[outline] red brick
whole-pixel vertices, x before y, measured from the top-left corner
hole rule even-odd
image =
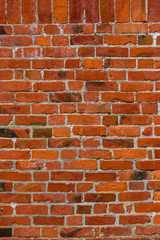
[[[67,219],[67,225],[72,226],[82,225],[82,216],[68,216]]]
[[[54,128],[53,136],[54,135],[56,137],[70,137],[70,128],[68,127],[58,127]]]
[[[100,123],[100,118],[99,116],[85,115],[68,115],[68,124],[83,125],[88,125],[88,124],[92,125],[96,124],[95,125]]]
[[[53,46],[68,46],[69,44],[69,40],[68,36],[55,36],[52,38],[52,42]],[[69,49],[65,48],[63,48],[65,49],[61,48],[61,52],[64,52],[64,55],[64,56],[68,54],[66,53],[65,52],[67,52],[67,49],[69,53]],[[58,49],[56,47],[56,49],[58,53]],[[71,48],[70,50],[72,50]]]
[[[3,203],[8,203],[12,202],[17,203],[31,203],[31,195],[29,194],[7,194],[3,195],[5,194],[0,194],[0,202]]]
[[[97,56],[102,57],[126,57],[128,56],[128,50],[127,48],[115,47],[98,47],[97,50]]]
[[[111,93],[102,93],[101,96],[102,101],[111,102],[133,102],[133,95],[130,93],[118,93],[120,92],[116,93],[118,92],[113,93],[109,92]]]
[[[73,149],[71,150],[69,150],[65,149],[67,150],[62,150],[61,153],[60,157],[62,158],[60,159],[75,159],[77,155],[77,151]]]
[[[77,23],[82,22],[83,8],[83,2],[79,0],[78,1],[76,0],[71,0],[69,6],[69,11],[70,15],[69,18],[71,19],[69,19],[71,23]]]
[[[75,48],[70,48],[70,49],[65,47],[62,47],[58,48],[44,48],[43,51],[43,56],[46,57],[62,58],[67,57],[75,57],[76,55],[76,53]]]
[[[85,220],[86,225],[111,225],[115,223],[115,217],[109,216],[98,216],[100,217],[96,216],[88,216],[90,217],[86,217],[86,222]]]
[[[93,235],[92,228],[87,227],[85,228],[62,228],[60,231],[60,236],[64,238],[68,237],[68,234],[70,237],[70,234],[74,234],[74,237],[92,237]]]
[[[110,204],[109,207],[109,212],[114,213],[124,213],[125,211],[123,204]]]
[[[42,230],[42,236],[45,237],[58,237],[58,228],[46,227],[45,226]]]
[[[133,114],[140,113],[139,105],[135,103],[131,104],[114,104],[112,110],[113,108],[113,113],[120,113],[118,114],[122,113],[126,113],[126,114],[128,113]]]
[[[98,32],[96,33],[112,33],[112,25],[110,24],[101,24],[97,25],[96,31]]]
[[[16,96],[16,101],[19,102],[39,102],[37,103],[47,101],[47,99],[48,99],[46,94],[42,93],[17,93]]]
[[[125,92],[138,91],[152,91],[153,89],[153,83],[148,83],[144,82],[146,83],[136,82],[122,82],[121,85],[121,91]]]
[[[34,23],[35,23],[36,19],[36,2],[34,0],[30,0],[26,1],[27,0],[22,0],[22,20],[23,24]]]
[[[68,205],[54,205],[56,206],[51,206],[51,214],[58,215],[73,215],[74,213],[74,206]]]
[[[97,0],[85,0],[84,3],[85,1],[85,6],[86,22],[89,23],[93,23],[97,22],[95,23],[99,22],[99,1]]]
[[[86,147],[97,147],[101,144],[100,143],[99,139],[91,138],[87,139],[87,138],[83,140],[83,146]]]
[[[107,71],[91,70],[78,70],[76,73],[76,79],[79,80],[88,80],[86,81],[95,80],[106,80],[108,79],[107,72]]]
[[[61,162],[57,161],[52,162],[51,160],[51,162],[47,162],[46,165],[46,169],[49,170],[60,170],[61,168]]]
[[[34,43],[35,45],[44,46],[50,46],[50,37],[49,36],[43,37],[45,36],[39,36],[34,38]],[[36,52],[36,49],[35,50]]]
[[[63,115],[58,115],[56,116],[52,115],[54,116],[49,116],[49,125],[63,125],[65,121],[65,116]]]
[[[12,216],[14,217],[1,217],[1,226],[9,226],[7,225],[11,226],[15,224],[18,225],[29,225],[30,223],[30,218],[28,216],[24,217]]]
[[[117,23],[115,26],[115,33],[122,34],[138,33],[147,33],[148,29],[147,31],[148,27],[146,23],[136,23],[138,24],[134,23]]]
[[[125,193],[120,193],[118,199],[119,197],[119,201],[141,201],[148,200],[150,197],[150,193],[148,192],[123,192]]]
[[[74,135],[87,136],[105,136],[106,134],[106,128],[104,127],[98,127],[94,126],[90,127],[86,126],[87,127],[83,126],[74,126],[73,129],[73,133]]]
[[[66,172],[60,171],[62,172],[52,172],[51,175],[51,180],[58,181],[81,181],[83,177],[83,173],[79,172],[80,173],[74,172]]]
[[[130,20],[130,1],[128,0],[116,0],[116,16],[117,22],[129,22]]]
[[[107,161],[109,160],[101,162],[101,165],[100,166],[102,170],[119,170],[132,169],[132,162],[130,161],[116,161],[118,160],[114,161],[113,160],[111,161]]]
[[[43,163],[39,161],[31,161],[33,162],[25,161],[17,161],[16,164],[16,169],[21,170],[27,170],[38,169],[42,169],[43,167]]]
[[[53,7],[54,19],[54,23],[67,23],[68,12],[67,8],[68,10],[67,5],[67,0],[55,0],[53,3]]]
[[[139,159],[146,158],[146,150],[144,149],[126,149],[122,150],[114,150],[114,155],[115,159]]]
[[[78,56],[81,57],[93,57],[94,55],[94,48],[92,47],[79,47],[78,50]]]
[[[80,143],[79,139],[75,138],[62,138],[58,139],[53,138],[49,139],[49,141],[48,146],[52,148],[59,148],[68,147],[66,148],[71,147],[80,147]]]
[[[60,112],[63,113],[72,113],[76,112],[76,108],[75,104],[61,104],[60,107]]]
[[[0,24],[5,24],[6,23],[5,12],[5,4],[4,0],[0,0]]]
[[[44,32],[47,34],[59,34],[60,32],[60,30],[58,26],[56,25],[45,25],[44,28]]]
[[[10,69],[14,68],[18,69],[16,68],[30,68],[30,64],[29,60],[21,59],[23,60],[13,59],[9,59],[5,60],[5,61],[1,59],[0,62],[0,68],[12,68]]]
[[[103,60],[101,59],[84,59],[83,62],[83,68],[87,68],[91,69],[98,68],[96,69],[101,68],[102,68]]]
[[[122,227],[108,227],[106,228],[102,228],[101,230],[101,234],[102,232],[103,236],[113,236],[111,235],[116,236],[130,236],[131,234],[131,228],[127,227],[128,228]]]
[[[38,215],[36,214],[40,215],[39,214],[41,215],[44,214],[44,215],[48,213],[48,207],[44,205],[36,205],[38,206],[34,205],[19,205],[21,206],[17,206],[16,209],[16,213],[19,214],[23,214],[21,215],[25,214],[29,215],[31,214],[36,215],[34,214]]]
[[[20,25],[14,25],[14,31],[15,35],[37,35],[42,34],[42,26],[34,24],[35,25],[24,25],[26,26]]]
[[[156,47],[150,48],[152,47],[144,47],[134,48],[135,47],[131,48],[130,52],[130,56],[133,57],[159,57],[160,55],[160,49]],[[141,72],[141,74],[145,74],[145,72]],[[154,72],[151,73],[154,74]],[[149,72],[148,73],[149,75]]]
[[[107,150],[99,149],[95,149],[93,150],[80,150],[79,157],[82,158],[88,158],[99,159],[103,158],[104,159],[110,159],[111,157],[111,152]]]
[[[61,194],[54,194],[44,193],[46,194],[42,193],[44,194],[34,194],[33,198],[35,202],[52,202],[57,203],[64,202],[65,200],[65,195]]]
[[[144,35],[138,37],[138,44],[141,45],[152,45],[153,43],[153,39],[151,35],[145,35],[143,36]]]
[[[51,0],[50,0],[46,2],[43,0],[39,0],[38,3],[38,13],[39,23],[44,24],[53,22],[52,21],[52,17],[51,4]]]
[[[159,13],[160,4],[158,0],[153,1],[149,0],[148,3],[148,21],[151,22],[159,22],[160,18]]]
[[[64,222],[64,217],[40,217],[36,216],[35,218],[34,216],[34,224],[37,225],[50,225],[63,226]]]
[[[7,151],[1,151],[0,154],[0,159],[3,160],[8,160],[6,159],[15,160],[25,160],[29,159],[30,153],[30,152],[26,150],[27,151],[23,150],[25,151],[21,150],[8,150],[10,151],[5,152]]]
[[[160,143],[159,138],[139,138],[137,144],[138,142],[138,147],[147,147],[145,146],[154,147],[159,147],[160,145]]]
[[[137,2],[138,1],[134,0],[132,2],[132,21],[135,22],[145,22],[146,19],[145,0],[140,0],[137,4]]]
[[[26,184],[15,184],[15,191],[20,192],[45,192],[46,190],[46,184],[40,183],[30,183]]]
[[[49,180],[49,173],[47,172],[35,172],[33,175],[34,180],[37,181],[45,181]]]
[[[58,151],[50,150],[33,150],[32,153],[32,159],[41,159],[56,160],[58,157],[59,153]]]
[[[112,0],[100,0],[100,4],[101,18],[102,23],[107,22],[114,22],[114,1]]]
[[[94,160],[70,160],[72,161],[68,161],[64,163],[64,169],[73,170],[82,170],[80,169],[87,170],[96,170],[97,168],[97,162]]]
[[[159,203],[147,202],[145,203],[136,203],[135,206],[135,212],[140,213],[155,212],[160,212],[160,205]]]
[[[96,192],[118,192],[127,191],[127,184],[124,182],[114,182],[110,183],[106,182],[108,183],[102,183],[98,185],[96,185]],[[104,181],[108,181],[107,179]]]
[[[132,190],[144,190],[144,183],[142,182],[130,182],[129,185],[129,189]]]
[[[67,194],[67,199],[69,203],[81,203],[82,201],[82,194],[80,193],[81,194],[77,193],[71,193]]]
[[[46,125],[46,117],[42,116],[41,117],[39,116],[19,116],[17,117],[16,117],[15,121],[16,125]]]
[[[61,91],[65,90],[65,85],[64,83],[59,81],[60,82],[53,81],[55,82],[51,81],[53,82],[49,81],[44,81],[46,82],[41,81],[41,82],[36,83],[39,85],[37,85],[38,89],[39,90],[43,92],[57,91]]]
[[[117,68],[135,68],[136,64],[136,63],[135,59],[108,59],[110,60],[106,59],[105,62],[105,67],[108,68],[106,67]]]
[[[30,173],[26,173],[10,172],[1,172],[0,175],[0,179],[3,180],[18,181],[29,181],[31,180],[31,176]]]
[[[11,161],[7,161],[3,162],[5,161],[0,161],[0,169],[6,170],[7,169],[12,169],[12,165],[13,165]]]
[[[69,191],[74,192],[75,190],[75,185],[70,183],[71,184],[59,183],[49,183],[48,186],[48,191],[51,192],[59,192],[57,191],[64,192],[71,192]]]
[[[79,68],[80,66],[80,59],[67,59],[65,63],[65,68],[73,69],[71,68],[75,69],[73,68]]]
[[[64,34],[77,34],[81,33],[86,34],[90,34],[94,32],[94,28],[93,24],[87,24],[83,25],[75,24],[68,24],[63,26],[62,27],[63,31],[64,29]]]
[[[24,236],[29,237],[39,237],[40,235],[40,228],[31,227],[29,228],[25,227],[25,228],[20,227],[22,228],[16,228],[14,231],[14,236],[17,237],[26,237]]]
[[[2,115],[1,114],[0,123],[2,125],[8,125],[12,120],[12,116]]]
[[[13,213],[13,208],[10,206],[5,206],[1,205],[1,207],[0,205],[1,211],[0,215],[12,215]]]
[[[147,114],[154,114],[155,112],[155,115],[158,111],[158,107],[157,104],[142,104],[142,113]]]
[[[126,126],[128,127],[122,126],[114,126],[112,127],[108,127],[107,135],[110,136],[140,136],[140,128],[138,127],[132,127],[128,126],[130,127]]]
[[[20,8],[20,0],[14,0],[10,1],[8,0],[7,3],[7,15],[8,23],[10,24],[14,24],[21,23]],[[14,8],[14,12],[13,10]]]
[[[71,36],[71,45],[88,45],[92,44],[93,45],[102,44],[102,38],[101,36],[89,35],[86,36],[86,35],[82,36]]]
[[[52,79],[57,80],[63,80],[68,79],[72,80],[74,77],[74,72],[72,71],[44,71],[44,79],[47,80],[54,80]],[[62,83],[60,84],[64,85],[64,83]],[[55,83],[58,85],[58,82]],[[42,83],[45,84],[45,82]],[[52,84],[54,85],[53,82]],[[60,88],[59,90],[61,90]]]
[[[127,125],[148,125],[152,123],[152,117],[148,116],[138,115],[122,115],[120,119],[120,124]]]
[[[77,186],[77,192],[86,192],[93,188],[93,184],[91,183],[78,183]]]
[[[17,139],[16,141],[15,148],[26,149],[24,148],[37,149],[46,148],[46,141],[44,140],[32,140],[26,139],[28,140],[23,140]]]
[[[114,173],[85,173],[85,181],[97,182],[102,181],[112,181],[116,180],[116,174]]]
[[[50,60],[46,59],[47,60],[43,59],[39,59],[37,60],[33,60],[33,68],[38,69],[44,68],[51,69],[58,68],[58,69],[63,67],[64,66],[64,62],[63,60],[59,60],[51,59],[52,60],[48,59]]]

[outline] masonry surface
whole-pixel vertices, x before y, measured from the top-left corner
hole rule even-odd
[[[0,239],[27,240],[69,239],[94,240],[160,240],[160,235],[160,58],[160,0],[32,0],[0,0],[0,216]]]

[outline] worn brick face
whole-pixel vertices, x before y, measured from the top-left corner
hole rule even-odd
[[[0,180],[0,239],[28,240],[68,239],[91,240],[160,240],[160,118],[159,114],[160,90],[160,0],[4,0],[0,0]]]

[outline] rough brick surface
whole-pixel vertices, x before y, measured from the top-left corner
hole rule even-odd
[[[0,157],[0,239],[27,240],[69,239],[94,240],[160,240],[160,234],[160,91],[160,0],[4,0],[0,0]]]

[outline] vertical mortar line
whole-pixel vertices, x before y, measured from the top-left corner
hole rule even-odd
[[[7,0],[3,0],[5,1],[5,18],[6,24],[8,24],[7,11]]]
[[[38,1],[40,0],[37,0],[35,4],[36,4],[36,10],[35,14],[36,18],[36,24],[40,24],[39,23],[38,19],[39,21],[38,17]],[[26,1],[27,1],[28,0],[26,0]]]
[[[22,25],[22,0],[20,0],[20,11],[21,23]]]
[[[54,14],[53,1],[55,0],[51,0],[51,6],[52,18],[52,25],[54,22]]]
[[[70,0],[67,0],[67,7],[68,13],[67,20],[68,22],[66,23],[69,23],[69,19],[71,18],[69,18],[70,14],[70,10],[69,6]],[[53,1],[54,1],[55,0],[53,0]]]
[[[117,0],[114,0],[114,10],[115,18],[114,25],[117,21],[116,10]]]
[[[99,0],[98,4],[99,2],[99,23],[101,24],[102,23],[101,16],[101,0]]]
[[[132,22],[132,0],[130,0],[130,22]]]
[[[145,6],[146,18],[146,22],[148,18],[148,0],[145,0]]]

